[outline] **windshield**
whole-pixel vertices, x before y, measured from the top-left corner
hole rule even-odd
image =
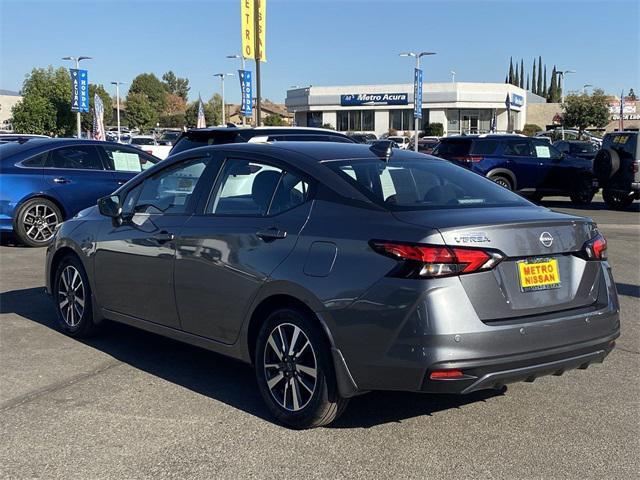
[[[356,159],[341,161],[331,161],[324,163],[330,168],[351,183],[359,190],[373,201],[391,210],[409,210],[455,208],[517,206],[532,205],[523,198],[479,175],[445,161],[418,159],[385,162],[381,160]]]

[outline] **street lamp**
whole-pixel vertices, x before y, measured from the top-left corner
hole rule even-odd
[[[561,99],[561,104],[564,103],[564,75],[572,73],[576,73],[576,71],[572,70],[567,70],[563,71],[557,70],[556,72],[560,77],[560,81]],[[561,127],[561,137],[563,141],[564,139],[564,122],[563,120]]]
[[[233,76],[233,74],[231,73],[217,73],[213,75],[216,76],[220,78],[221,80],[221,85],[222,107],[222,125],[226,125],[225,116],[225,97],[224,84],[224,80],[226,76]]]
[[[241,68],[244,72],[245,68],[245,60],[243,56],[239,54],[234,54],[230,55],[227,55],[226,58],[231,59],[240,59],[241,61]],[[246,124],[246,118],[243,114],[242,117],[242,125],[245,126]],[[244,92],[241,92],[241,96],[244,96]]]
[[[586,90],[588,87],[593,87],[593,85],[591,84],[584,84],[583,87],[583,94],[586,94],[587,93]]]
[[[435,55],[435,52],[404,52],[399,54],[400,56],[405,57],[415,57],[416,61],[416,65],[415,66],[416,70],[420,70],[420,57],[430,55]],[[414,149],[417,153],[418,149],[418,122],[414,112],[414,136],[415,134],[414,143]],[[414,98],[414,108],[417,112],[418,107],[416,103],[418,99]]]
[[[452,77],[452,83],[455,83],[455,80],[456,72],[452,70],[451,69],[450,73]]]
[[[121,136],[120,113],[120,101],[119,86],[125,83],[126,82],[116,81],[112,81],[111,84],[116,86],[116,95],[117,117],[117,141],[119,144],[121,140]]]
[[[92,57],[86,56],[77,56],[79,57],[71,56],[61,58],[64,60],[74,61],[75,63],[75,68],[79,70],[79,65],[80,61],[85,60],[92,59]],[[81,138],[81,113],[79,110],[77,113],[77,138]]]

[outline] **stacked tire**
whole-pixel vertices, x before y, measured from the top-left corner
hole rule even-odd
[[[601,149],[594,158],[593,167],[594,174],[603,189],[603,199],[608,207],[616,209],[623,209],[628,207],[633,202],[634,198],[626,192],[610,188],[613,177],[620,171],[621,163],[620,157],[616,151],[612,149]]]

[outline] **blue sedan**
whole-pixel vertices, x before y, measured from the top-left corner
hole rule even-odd
[[[40,138],[0,144],[0,232],[13,232],[22,243],[29,246],[45,246],[51,241],[56,227],[60,222],[72,217],[82,210],[95,204],[97,199],[114,191],[138,173],[161,161],[133,147],[114,143],[89,140]]]

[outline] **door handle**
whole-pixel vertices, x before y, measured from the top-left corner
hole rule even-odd
[[[157,242],[161,244],[171,241],[175,238],[175,234],[165,231],[161,231],[161,232],[154,234],[152,238]]]
[[[271,227],[269,228],[260,230],[255,234],[260,238],[265,241],[270,241],[278,239],[282,239],[286,238],[287,234],[285,230],[278,229],[277,227]]]
[[[72,182],[68,179],[63,177],[56,177],[52,180],[56,183],[59,184],[66,184]]]

